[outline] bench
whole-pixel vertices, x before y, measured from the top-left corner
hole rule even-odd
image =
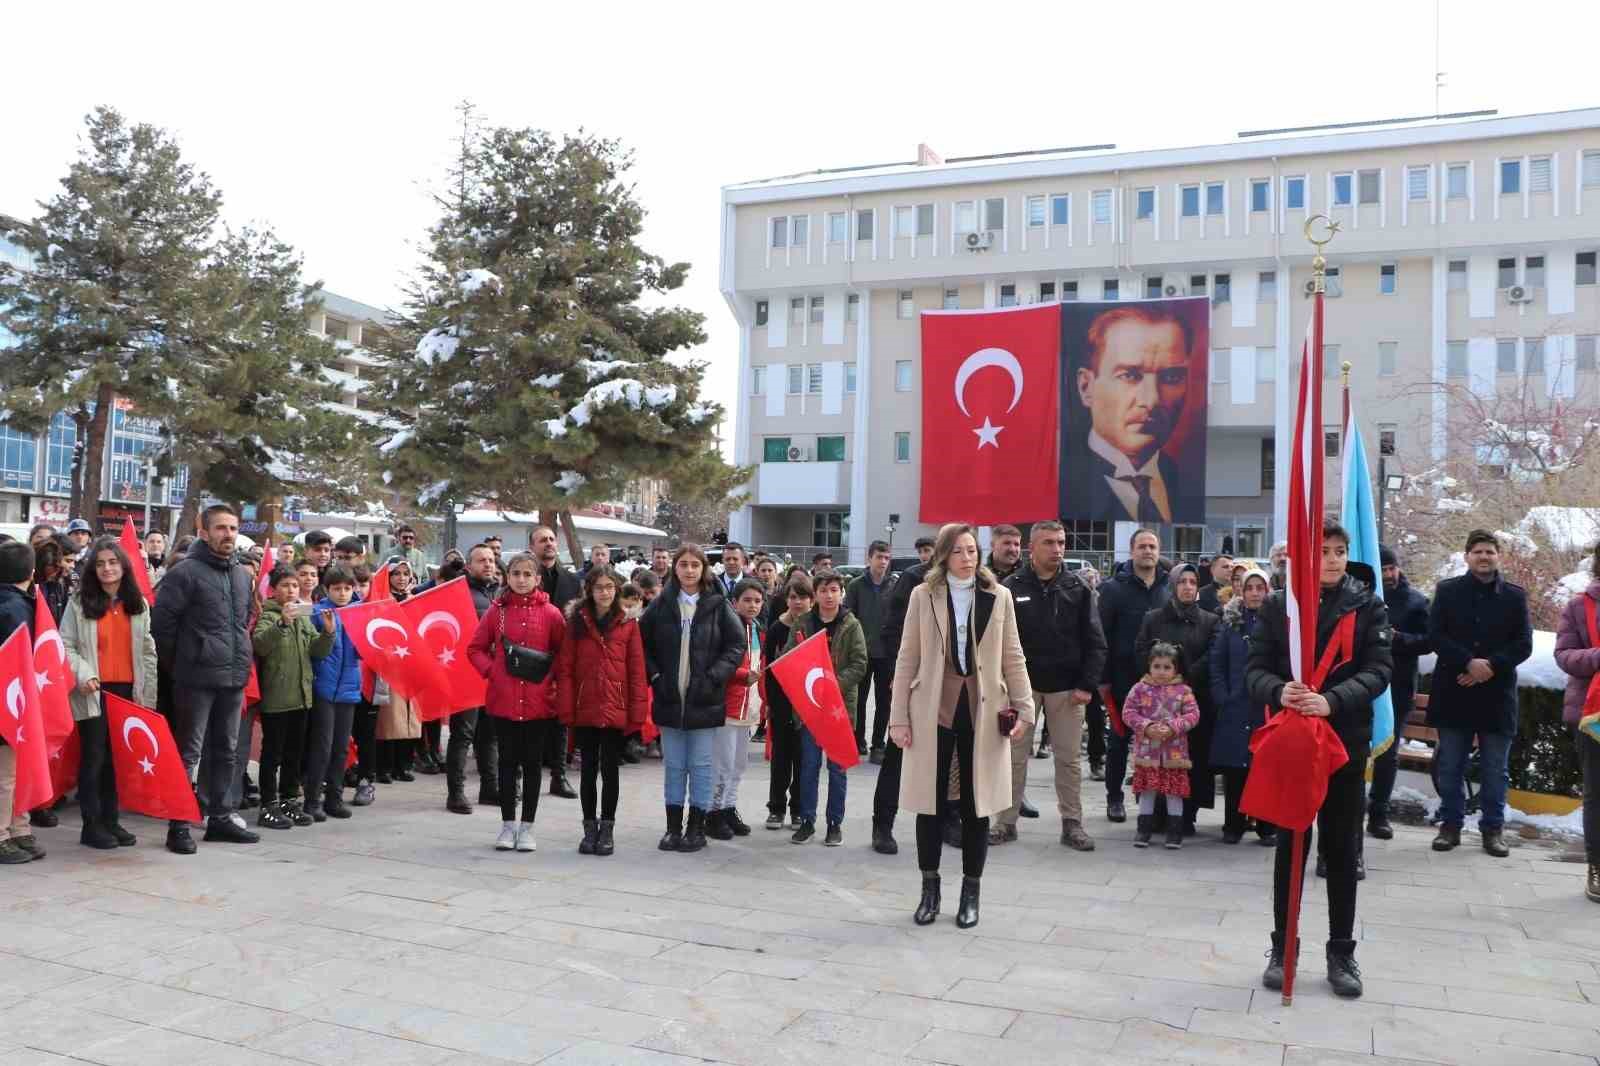
[[[1426,725],[1429,696],[1425,693],[1414,696],[1414,705],[1407,715],[1395,743],[1401,744],[1408,739],[1426,743],[1430,746],[1428,751],[1412,750],[1402,746],[1397,749],[1397,763],[1401,768],[1426,772],[1431,771],[1434,755],[1438,742],[1438,731]]]

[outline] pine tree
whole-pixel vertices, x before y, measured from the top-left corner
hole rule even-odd
[[[569,510],[620,496],[629,480],[644,475],[677,479],[679,471],[724,486],[744,480],[715,454],[713,433],[722,409],[698,397],[702,365],[672,354],[704,340],[701,315],[681,307],[644,307],[641,298],[681,287],[689,265],[666,263],[638,245],[644,212],[625,176],[633,158],[618,142],[584,134],[558,137],[537,129],[492,129],[479,139],[465,122],[460,162],[453,173],[444,215],[429,232],[428,257],[391,339],[383,394],[391,417],[405,425],[380,448],[388,478],[419,488],[418,503],[427,509],[448,500],[486,499],[506,510]]]

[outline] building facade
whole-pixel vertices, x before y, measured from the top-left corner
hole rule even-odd
[[[1140,152],[1064,151],[946,162],[923,150],[917,163],[817,173],[724,187],[720,286],[740,330],[735,460],[756,467],[748,505],[731,518],[730,537],[754,545],[842,548],[857,563],[871,539],[891,539],[899,555],[931,527],[918,524],[920,464],[945,459],[921,427],[919,311],[1206,294],[1211,300],[1206,523],[1163,529],[1164,545],[1180,555],[1214,551],[1229,537],[1237,554],[1263,556],[1281,533],[1274,502],[1276,471],[1287,470],[1287,433],[1278,433],[1308,318],[1312,249],[1302,232],[1309,217],[1325,213],[1342,227],[1329,249],[1325,360],[1333,387],[1344,361],[1370,450],[1415,473],[1471,445],[1457,426],[1464,410],[1451,386],[1479,396],[1520,391],[1543,402],[1596,402],[1596,336],[1600,334],[1600,109],[1239,139],[1236,143]],[[1069,552],[1098,555],[1121,547],[1110,523],[1069,522]],[[1332,387],[1324,419],[1332,475],[1342,427],[1337,389]],[[1486,468],[1503,469],[1505,457],[1480,454]]]

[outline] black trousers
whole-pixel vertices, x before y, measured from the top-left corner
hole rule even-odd
[[[352,738],[357,747],[357,774],[360,779],[370,782],[375,777],[377,765],[376,736],[378,708],[372,703],[362,700],[356,704],[352,728]]]
[[[1085,718],[1087,733],[1087,752],[1091,766],[1104,766],[1106,752],[1106,732],[1108,727],[1106,710],[1103,701],[1097,691],[1085,709]]]
[[[441,753],[441,745],[443,722],[440,718],[422,723],[422,743],[426,751],[436,755]]]
[[[410,768],[415,746],[422,742],[414,739],[398,739],[376,741],[377,755],[377,773],[382,774],[393,774]]]
[[[982,876],[988,849],[989,818],[976,816],[973,769],[974,729],[965,686],[961,690],[952,728],[938,728],[936,763],[936,792],[942,799],[949,779],[952,758],[959,760],[961,787],[959,806],[961,820],[963,875],[975,879]],[[919,814],[916,821],[916,836],[919,868],[925,872],[938,872],[943,844],[942,820],[939,816]]]
[[[774,704],[769,716],[768,731],[772,744],[768,812],[782,818],[786,813],[798,814],[800,807],[799,782],[800,760],[800,741],[792,710],[786,706]]]
[[[262,732],[258,784],[262,806],[299,793],[306,742],[308,709],[298,709],[259,715]]]
[[[1224,831],[1245,834],[1252,820],[1239,811],[1239,805],[1248,779],[1249,767],[1222,767],[1218,768],[1224,779]],[[1273,827],[1257,818],[1256,824],[1259,829],[1270,831]]]
[[[561,776],[565,776],[568,744],[568,734],[567,727],[557,719],[550,731],[549,739],[543,753],[542,764]]]
[[[555,719],[523,720],[493,719],[499,745],[498,781],[502,821],[516,821],[519,779],[523,785],[521,821],[531,823],[535,820],[543,771],[541,764],[551,733],[561,724]]]
[[[493,730],[492,719],[480,708],[453,713],[449,718],[449,736],[445,759],[448,790],[452,793],[465,792],[466,762],[468,749],[474,750],[480,782],[486,784],[498,782],[494,749],[486,742],[478,739],[484,729]]]
[[[1317,815],[1315,831],[1306,831],[1303,859],[1309,859],[1313,836],[1320,835],[1322,854],[1326,861],[1330,940],[1352,940],[1357,900],[1356,861],[1359,846],[1365,802],[1365,770],[1369,749],[1363,747],[1348,749],[1349,761],[1329,779],[1327,795]],[[1293,835],[1291,830],[1279,828],[1274,869],[1274,907],[1275,931],[1282,933],[1286,928]],[[1302,882],[1317,880],[1308,870]]]
[[[311,713],[307,718],[305,758],[303,780],[306,809],[320,810],[326,798],[339,796],[342,792],[349,743],[356,705],[352,702],[334,702],[316,696]]]
[[[1587,860],[1590,864],[1600,864],[1600,744],[1578,732],[1574,726],[1573,733],[1583,777],[1583,823]]]
[[[579,792],[584,821],[595,821],[597,805],[596,785],[597,777],[603,781],[599,797],[599,819],[614,820],[620,791],[619,768],[626,737],[622,730],[596,727],[577,727],[575,731],[575,741],[582,760]]]
[[[886,745],[883,762],[880,766],[875,787],[873,809],[873,824],[875,828],[892,831],[898,810],[899,794],[903,763],[903,750],[897,745],[891,742]]]
[[[868,722],[869,682],[874,710],[871,720],[870,739],[872,748],[880,748],[884,746],[890,710],[890,700],[894,660],[886,658],[870,658],[868,675],[858,685],[855,732],[858,748],[863,746],[868,736]]]
[[[1396,736],[1385,752],[1374,760],[1373,775],[1367,809],[1369,815],[1387,818],[1389,814],[1391,795],[1396,782],[1398,770],[1398,745],[1401,738]]]
[[[115,773],[110,747],[110,737],[105,708],[105,694],[110,693],[129,700],[133,700],[133,685],[129,683],[102,683],[101,688],[101,715],[76,723],[80,739],[80,761],[77,791],[84,824],[115,825],[120,819]],[[5,812],[4,817],[9,818],[11,812]]]

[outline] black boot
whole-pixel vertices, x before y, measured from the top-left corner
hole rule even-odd
[[[666,805],[667,830],[658,843],[658,850],[667,851],[679,851],[682,843],[683,814],[684,808],[680,805]]]
[[[980,882],[978,878],[963,876],[961,891],[956,921],[958,928],[967,929],[976,926],[979,920],[979,894]]]
[[[708,837],[719,840],[731,840],[735,834],[726,819],[726,812],[720,809],[716,809],[709,812],[706,818],[705,827],[705,832]]]
[[[585,819],[582,823],[584,831],[579,847],[579,853],[585,855],[596,855],[596,849],[598,830],[598,824],[596,820]]]
[[[101,850],[112,850],[119,846],[117,840],[110,831],[98,822],[91,820],[85,820],[80,833],[80,844]]]
[[[1165,848],[1174,850],[1182,848],[1184,835],[1184,821],[1180,818],[1169,817],[1165,837]]]
[[[730,829],[734,836],[747,836],[752,832],[749,825],[745,823],[736,808],[726,808],[722,812],[725,826]]]
[[[1383,840],[1389,840],[1393,838],[1394,832],[1387,813],[1381,812],[1374,812],[1369,815],[1367,832],[1375,838]]]
[[[1354,958],[1355,940],[1328,940],[1327,945],[1327,979],[1335,994],[1345,998],[1358,998],[1364,993],[1359,967]]]
[[[706,835],[705,830],[706,812],[700,808],[690,807],[686,828],[678,850],[686,853],[699,851],[706,846]]]
[[[922,871],[922,893],[920,902],[914,914],[914,922],[919,925],[929,925],[936,919],[940,911],[941,895],[941,881],[937,871]]]
[[[549,790],[550,795],[560,798],[570,799],[577,798],[577,794],[568,781],[563,770],[557,769],[552,772]]]
[[[1133,845],[1138,848],[1145,848],[1149,846],[1152,837],[1151,820],[1150,816],[1141,814],[1136,818],[1136,832]]]
[[[889,828],[874,824],[872,831],[872,847],[875,852],[886,855],[896,855],[898,851],[898,844]]]
[[[1271,936],[1271,946],[1268,953],[1268,964],[1262,975],[1262,986],[1270,990],[1281,990],[1283,986],[1285,962],[1284,935],[1275,931]],[[1299,942],[1297,938],[1297,954]]]
[[[594,854],[598,856],[611,856],[614,852],[614,820],[604,819],[599,822]]]
[[[468,815],[473,813],[473,806],[462,791],[456,790],[451,790],[448,795],[447,802],[447,810],[453,813]]]

